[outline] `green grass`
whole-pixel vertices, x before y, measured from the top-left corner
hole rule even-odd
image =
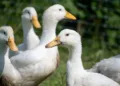
[[[93,27],[93,25],[89,25],[84,28],[76,27],[79,28],[81,34],[82,33],[84,36],[83,32],[86,32],[91,34],[92,35],[91,37],[85,36],[86,38],[87,39],[83,38],[82,40],[83,48],[82,55],[82,59],[84,67],[88,69],[89,68],[90,68],[97,62],[98,62],[103,59],[108,58],[112,56],[116,55],[120,53],[120,49],[119,45],[116,45],[115,37],[118,37],[119,39],[120,30],[111,30],[108,28],[99,28],[107,32],[108,38],[108,48],[105,44],[103,40],[104,40],[104,38],[100,32],[98,27],[102,24],[107,25],[107,24],[113,27],[116,27],[117,25],[118,29],[120,25],[119,23],[120,19],[118,15],[113,11],[108,12],[109,10],[107,11],[108,8],[106,6],[105,9],[101,9],[101,7],[103,8],[105,7],[101,5],[100,8],[96,5],[95,6],[93,5],[97,3],[93,0],[94,2],[91,3],[91,6],[96,8],[97,6],[98,10],[94,13],[102,12],[103,16],[108,16],[108,20],[107,18],[106,22],[98,22],[100,24],[96,25],[97,21],[93,22],[94,25],[95,22],[95,27]],[[75,3],[78,3],[79,0],[45,0],[41,2],[39,1],[41,0],[22,0],[22,3],[21,0],[1,0],[0,3],[0,9],[1,9],[0,13],[0,17],[1,23],[0,21],[0,26],[7,25],[9,25],[13,27],[15,34],[15,39],[17,44],[18,44],[22,43],[23,39],[23,32],[21,28],[21,17],[22,9],[27,6],[34,6],[36,9],[39,17],[39,21],[42,22],[41,18],[42,18],[43,11],[51,5],[56,4],[54,3],[59,3],[65,6],[66,9],[80,19],[78,22],[85,18],[85,17],[88,18],[92,15],[91,13],[84,9],[79,9],[77,8]],[[60,58],[60,62],[59,66],[55,72],[48,78],[43,82],[39,85],[42,86],[67,86],[65,85],[66,81],[66,64],[68,57],[68,51],[66,48],[60,47],[59,46]],[[120,10],[118,10],[119,6],[119,0],[114,0],[116,1],[112,4],[116,7],[113,7],[113,9],[116,9],[116,12]],[[60,25],[60,23],[58,25],[57,34],[63,27],[63,25]],[[38,30],[35,30],[39,36],[42,30],[42,29]],[[114,45],[117,47],[115,48],[111,47],[110,46]],[[95,31],[91,29],[95,28]],[[82,2],[80,5],[82,6]],[[62,23],[64,22],[62,21],[60,22]],[[96,19],[97,18],[93,19],[96,20]],[[106,8],[106,13],[105,11]],[[95,15],[98,16],[100,15]],[[118,39],[117,41],[119,41]],[[109,50],[108,49],[109,46]],[[55,2],[56,1],[58,2]],[[108,6],[109,8],[109,5]]]

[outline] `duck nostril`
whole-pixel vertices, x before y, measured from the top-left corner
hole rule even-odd
[[[54,40],[57,42],[58,42],[58,40]]]

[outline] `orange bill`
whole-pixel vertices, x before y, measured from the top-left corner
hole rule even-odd
[[[18,49],[14,41],[14,38],[9,38],[8,40],[8,44],[9,48],[13,51],[18,51]]]
[[[37,28],[41,28],[41,26],[38,20],[37,16],[33,16],[32,18],[32,22],[36,29]]]
[[[65,18],[69,19],[76,20],[76,17],[70,13],[66,11],[66,13]]]
[[[50,48],[58,45],[61,44],[60,39],[60,37],[56,37],[56,38],[45,46],[46,48]]]

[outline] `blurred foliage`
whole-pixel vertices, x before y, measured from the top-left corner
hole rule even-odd
[[[17,44],[21,43],[23,39],[23,33],[21,27],[21,15],[23,8],[27,7],[28,6],[34,6],[37,11],[40,22],[42,21],[41,18],[44,11],[46,9],[50,6],[57,3],[61,4],[70,12],[76,16],[78,20],[74,21],[66,20],[61,21],[58,26],[57,33],[58,33],[62,30],[63,26],[64,28],[67,27],[71,28],[77,31],[81,34],[82,38],[83,50],[83,56],[82,54],[83,59],[83,63],[85,68],[89,68],[97,62],[105,58],[109,58],[109,57],[120,53],[120,27],[120,0],[43,0],[1,0],[0,3],[0,17],[1,23],[0,21],[0,26],[4,25],[8,25],[12,26],[15,32],[15,36]],[[59,48],[60,52],[61,60],[59,68],[56,71],[53,75],[43,82],[40,86],[65,86],[65,75],[66,67],[65,65],[68,58],[68,52],[66,48],[61,47]],[[38,35],[40,35],[42,30],[35,30]]]

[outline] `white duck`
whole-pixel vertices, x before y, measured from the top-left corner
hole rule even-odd
[[[84,69],[81,58],[82,50],[81,39],[80,35],[76,32],[72,30],[66,29],[62,31],[61,31],[58,37],[47,45],[46,44],[47,49],[48,47],[52,47],[57,45],[62,44],[68,47],[70,55],[69,54],[69,58],[67,62],[67,86],[120,86],[118,83],[107,77],[103,75],[96,73],[88,72]]]
[[[3,70],[2,77],[0,77],[0,86],[12,86],[16,85],[14,86],[19,86],[19,85],[22,80],[21,81],[21,76],[17,69],[15,69],[15,68],[11,63],[10,59],[9,59],[8,55],[9,48],[11,48],[10,49],[14,51],[18,51],[18,49],[15,43],[14,44],[14,40],[13,29],[9,26],[3,26],[1,27],[0,28],[0,70]],[[8,45],[10,47],[8,48]]]
[[[36,86],[49,76],[55,71],[58,64],[59,59],[58,54],[58,48],[56,47],[49,49],[45,48],[45,45],[49,42],[54,38],[56,37],[56,29],[57,23],[61,20],[65,18],[70,19],[76,20],[74,19],[76,19],[72,14],[68,13],[62,5],[57,4],[48,8],[44,13],[42,19],[43,17],[43,30],[41,38],[41,40],[40,44],[36,48],[29,50],[28,50],[17,55],[12,57],[11,60],[13,65],[17,68],[24,78],[25,84],[24,82],[24,86]]]
[[[120,84],[120,55],[118,55],[107,59],[105,59],[97,63],[92,67],[94,68],[92,68],[88,71],[100,73],[112,79]]]
[[[25,9],[24,7],[22,14],[21,19],[22,17],[22,23],[23,35],[24,39],[23,37],[23,43],[22,43],[19,45],[18,46],[19,52],[22,51],[23,51],[35,48],[40,42],[40,41],[39,37],[35,34],[34,30],[33,25],[37,28],[40,28],[41,27],[39,22],[38,19],[36,10],[32,7],[26,7]],[[18,52],[14,52],[10,51],[10,57],[15,55],[18,54]]]

